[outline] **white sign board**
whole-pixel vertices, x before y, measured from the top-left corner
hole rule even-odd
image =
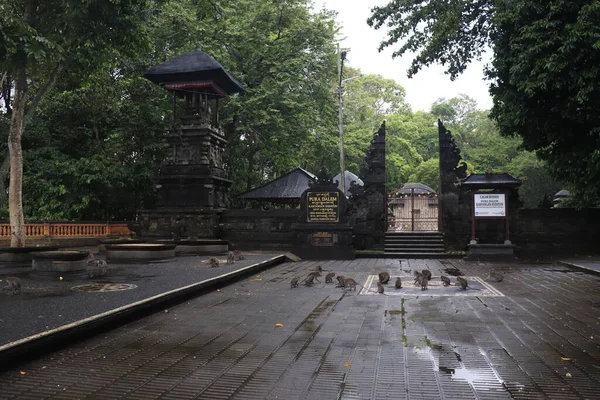
[[[476,217],[502,217],[506,216],[506,209],[505,194],[474,194],[474,203],[475,207],[474,212]]]

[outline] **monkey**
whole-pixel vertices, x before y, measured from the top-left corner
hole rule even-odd
[[[335,287],[340,287],[344,288],[345,287],[344,278],[345,280],[344,276],[340,275],[339,274],[336,278],[338,281],[338,285]]]
[[[350,278],[344,278],[343,280],[345,289],[346,288],[353,289],[355,292],[356,290],[357,283],[354,279]]]
[[[432,276],[431,270],[430,272],[428,269],[424,269],[423,271],[422,269],[422,274],[427,280],[431,280]]]
[[[323,269],[319,264],[315,269],[315,271],[322,272],[323,270]]]
[[[384,294],[384,287],[381,282],[377,282],[377,293],[382,294]]]
[[[504,276],[501,271],[490,271],[490,272],[487,278],[491,278],[495,279],[496,282],[500,282],[503,280]]]
[[[229,250],[227,260],[227,264],[231,264],[235,263],[235,257],[233,252]]]
[[[307,276],[307,279],[312,276],[314,280],[315,280],[319,283],[321,283],[318,279],[317,277],[320,277],[322,275],[321,272],[317,271],[312,271],[314,272],[310,272]]]
[[[298,286],[298,284],[300,277],[296,276],[293,279],[292,277],[291,284],[291,288],[297,288]]]
[[[312,286],[314,284],[315,276],[310,274],[309,274],[307,278],[304,281],[305,286]]]
[[[96,259],[93,254],[90,254],[90,257],[86,263],[87,267],[88,277],[93,278],[96,276],[102,276],[106,275],[107,271],[107,265],[106,261],[102,260]]]
[[[242,251],[236,250],[233,251],[234,259],[238,261],[242,260],[246,259],[245,258],[241,252]]]
[[[395,288],[397,289],[401,289],[402,287],[402,281],[400,277],[397,277],[396,281],[395,282]]]
[[[423,277],[423,274],[421,272],[415,271],[414,273],[415,277],[414,284],[415,286],[419,286],[421,281]]]
[[[19,294],[21,291],[21,282],[19,278],[17,277],[7,277],[6,280],[8,289],[11,290],[11,294]]]
[[[215,268],[219,267],[220,264],[218,259],[214,257],[210,257],[208,260],[209,265],[211,268]]]
[[[390,279],[390,275],[389,272],[385,271],[378,273],[379,278],[379,282],[383,284],[387,284],[388,283]]]
[[[428,288],[428,284],[429,280],[423,275],[421,278],[420,282],[421,290],[427,290]]]
[[[444,286],[450,286],[451,284],[450,278],[449,278],[446,276],[442,275],[441,277],[441,281],[442,281]]]
[[[469,286],[468,287],[468,282],[466,279],[459,276],[458,275],[457,280],[461,288],[461,290],[466,290]]]
[[[333,277],[335,276],[335,272],[330,272],[326,275],[325,279],[325,283],[333,283]]]

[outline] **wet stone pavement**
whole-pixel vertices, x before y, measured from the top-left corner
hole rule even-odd
[[[128,324],[0,374],[0,399],[14,399],[330,399],[600,399],[600,277],[555,264],[498,264],[452,260],[412,260],[362,259],[347,261],[285,263],[172,308]],[[350,292],[325,282],[289,289],[292,276],[304,276],[318,265],[357,280],[361,286]],[[384,295],[373,293],[373,276],[383,269],[403,278],[404,289],[395,290],[391,281]],[[437,283],[442,270],[466,275],[473,288],[461,292],[456,286],[445,288]],[[426,268],[434,272],[430,290],[422,291],[412,286],[412,272]],[[501,283],[484,279],[491,268],[504,271],[505,277]]]

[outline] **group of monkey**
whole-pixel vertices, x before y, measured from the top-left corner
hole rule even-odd
[[[427,269],[420,271],[415,271],[414,285],[421,288],[421,290],[427,290],[429,282],[432,278],[432,273]],[[314,271],[309,272],[303,281],[305,286],[312,286],[315,281],[319,283],[318,277],[322,276],[323,270],[321,266],[317,266]],[[384,294],[385,290],[384,285],[389,283],[391,277],[388,271],[383,271],[378,274],[377,293]],[[356,285],[361,286],[353,279],[339,275],[335,278],[339,281],[337,287],[356,290]],[[467,279],[461,276],[457,276],[457,285],[462,290],[472,289],[469,285]],[[502,281],[504,277],[502,273],[498,271],[490,271],[488,278],[494,279],[498,282]],[[294,276],[291,281],[291,288],[296,288],[300,284],[301,276]],[[325,277],[325,283],[333,283],[333,277],[335,277],[335,272],[328,272]],[[444,286],[451,286],[452,284],[449,277],[442,275],[441,280]],[[402,281],[401,277],[397,277],[393,288],[398,289],[402,289]],[[362,287],[370,292],[372,290]]]
[[[236,261],[244,260],[245,258],[242,253],[238,250],[233,250],[235,251],[229,251],[226,263],[228,264],[232,264]],[[208,262],[210,267],[215,268],[220,266],[220,264],[219,260],[215,257],[211,257],[207,260]]]

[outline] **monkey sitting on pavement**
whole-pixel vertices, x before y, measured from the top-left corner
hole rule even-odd
[[[446,276],[442,275],[441,278],[442,283],[443,281],[443,286],[450,286],[451,284],[450,278],[449,278]]]
[[[19,278],[17,277],[7,277],[6,280],[7,284],[7,288],[11,291],[11,294],[19,294],[21,291],[21,282]]]
[[[384,287],[381,282],[377,282],[377,289],[378,287],[377,292],[379,294],[384,294]]]
[[[501,271],[490,271],[488,277],[487,277],[488,279],[491,278],[495,279],[496,282],[500,282],[503,280],[504,276]]]
[[[227,264],[231,264],[235,263],[235,257],[233,252],[229,250],[227,260]]]
[[[291,288],[297,288],[298,286],[298,284],[300,277],[296,276],[293,279],[292,277],[291,284]]]
[[[378,273],[379,281],[379,282],[383,284],[387,284],[388,283],[390,279],[390,275],[389,272],[385,271]]]
[[[397,277],[396,281],[395,282],[395,288],[397,289],[401,289],[402,287],[402,282],[400,277]]]
[[[330,272],[326,275],[325,279],[325,283],[333,283],[333,277],[335,276],[335,272]]]

